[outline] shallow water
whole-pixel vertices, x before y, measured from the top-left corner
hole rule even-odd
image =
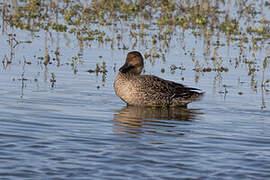
[[[23,178],[36,179],[266,179],[270,177],[270,101],[269,86],[259,87],[262,80],[262,70],[253,75],[248,75],[249,68],[244,63],[235,68],[235,62],[228,61],[239,56],[240,51],[236,42],[232,42],[217,50],[224,60],[223,65],[229,68],[228,72],[195,72],[192,52],[194,47],[196,59],[205,64],[211,64],[211,56],[204,56],[205,39],[201,37],[194,37],[189,29],[180,35],[185,39],[173,39],[170,45],[169,51],[165,53],[166,61],[161,58],[146,60],[145,74],[152,74],[190,86],[202,89],[205,93],[201,99],[189,104],[187,108],[173,108],[169,109],[145,108],[127,106],[115,94],[113,88],[113,81],[128,51],[134,50],[112,49],[110,43],[99,44],[96,40],[89,45],[80,46],[80,42],[73,36],[53,31],[47,43],[50,56],[55,59],[54,50],[60,46],[60,66],[56,60],[51,60],[52,63],[45,66],[39,57],[44,57],[44,50],[46,35],[45,31],[36,32],[35,36],[27,31],[9,27],[7,32],[16,34],[16,39],[33,42],[29,43],[20,43],[14,50],[14,56],[10,64],[2,63],[0,67],[0,179],[19,179]],[[0,52],[1,58],[10,57],[11,49],[7,41],[10,37],[4,32],[0,37],[2,43]],[[258,66],[262,66],[263,60],[267,53],[267,40],[264,48],[255,52]],[[106,62],[106,73],[88,73],[89,69],[95,70],[97,62],[102,66],[102,62]],[[147,44],[141,45],[135,47],[143,53],[147,52]],[[270,79],[268,66],[265,70],[265,79]],[[182,69],[170,70],[172,65],[185,67]],[[220,41],[226,43],[226,36],[221,36]],[[253,60],[252,52],[245,57]],[[210,46],[211,54],[216,47]],[[109,34],[111,29],[105,29]],[[165,72],[161,73],[163,67]]]

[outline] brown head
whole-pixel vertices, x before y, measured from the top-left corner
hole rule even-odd
[[[140,52],[136,51],[132,51],[127,54],[126,60],[125,64],[118,70],[122,73],[129,73],[133,74],[138,75],[141,73],[144,66],[143,57]]]

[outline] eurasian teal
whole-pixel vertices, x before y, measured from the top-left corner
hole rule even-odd
[[[189,103],[198,98],[202,94],[201,90],[194,88],[187,87],[181,84],[171,81],[160,78],[156,76],[150,75],[140,75],[144,66],[144,62],[143,57],[140,52],[136,51],[128,52],[125,64],[120,68],[117,76],[114,83],[114,88],[117,95],[124,101],[129,105],[142,106],[185,106]]]

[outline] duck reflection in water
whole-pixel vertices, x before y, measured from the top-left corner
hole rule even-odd
[[[175,133],[178,135],[184,133],[178,130],[179,125],[188,125],[191,120],[199,113],[195,110],[188,109],[184,107],[180,108],[167,108],[149,107],[131,106],[127,106],[117,112],[114,116],[115,123],[115,127],[114,132],[117,133],[138,134],[143,133],[161,133],[165,131]]]

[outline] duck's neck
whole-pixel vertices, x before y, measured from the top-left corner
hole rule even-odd
[[[128,79],[132,77],[139,76],[139,74],[137,74],[130,72],[128,72],[124,73],[120,72],[119,71],[118,76],[122,78]]]

